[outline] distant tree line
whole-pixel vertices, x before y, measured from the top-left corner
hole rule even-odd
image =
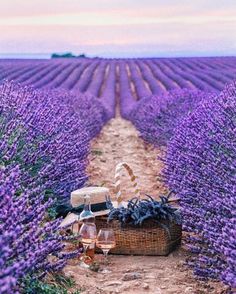
[[[66,52],[68,53],[57,54],[59,53],[53,53],[51,56],[51,58],[86,58],[86,55],[85,54],[75,55],[70,52]]]

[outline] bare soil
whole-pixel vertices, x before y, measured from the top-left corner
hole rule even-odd
[[[194,278],[190,270],[186,269],[184,264],[187,253],[183,248],[179,248],[166,257],[154,256],[109,256],[109,263],[106,267],[110,272],[105,274],[104,267],[100,261],[103,259],[103,255],[96,255],[99,266],[96,271],[81,268],[78,264],[78,260],[73,260],[65,269],[66,274],[74,277],[78,286],[83,293],[92,294],[105,293],[122,293],[131,294],[135,293],[172,294],[218,294],[226,293],[226,289],[221,283],[207,282],[201,282]],[[113,198],[115,197],[114,190],[114,176],[116,164],[122,161],[127,162],[133,169],[138,178],[140,189],[142,194],[146,193],[158,197],[159,193],[164,193],[166,189],[157,179],[163,166],[162,162],[156,158],[162,155],[161,151],[156,149],[149,145],[139,138],[138,133],[131,123],[118,117],[112,120],[105,126],[100,134],[92,143],[92,150],[89,160],[88,172],[90,176],[90,184],[95,185],[103,185],[109,188]],[[133,192],[128,178],[125,173],[122,178],[123,194],[124,199],[127,200],[131,198]]]
[[[111,197],[115,199],[114,182],[115,168],[118,163],[123,162],[127,162],[133,170],[136,176],[142,196],[145,194],[151,195],[157,197],[166,190],[162,183],[157,179],[163,166],[162,161],[156,158],[163,156],[163,152],[154,148],[153,145],[145,144],[142,139],[138,137],[138,132],[130,122],[118,117],[119,118],[112,119],[103,129],[100,135],[92,141],[91,152],[89,160],[89,165],[87,171],[90,176],[90,185],[102,185],[107,187],[110,189]],[[124,200],[130,199],[134,196],[132,187],[126,171],[124,171],[121,178],[122,194]]]

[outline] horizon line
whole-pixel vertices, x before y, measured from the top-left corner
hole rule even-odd
[[[77,57],[67,58],[63,57],[60,59],[86,59],[84,58],[91,59],[95,58],[108,59],[121,59],[128,58],[126,59],[133,58],[182,58],[207,57],[236,57],[236,54],[226,53],[220,53],[222,54],[217,53],[213,54],[205,52],[206,53],[196,53],[198,52],[185,54],[184,53],[168,54],[150,54],[146,53],[142,54],[134,54],[134,56],[131,56],[131,54],[120,54],[120,58],[118,52],[114,56],[109,54],[110,53],[104,54],[105,53],[96,55],[83,53],[74,53],[70,51],[62,51],[64,52],[56,51],[58,52],[42,53],[1,53],[0,51],[0,59],[30,59],[34,56],[33,60],[34,59],[38,56],[37,60],[38,59],[51,59],[52,54],[56,53],[59,54],[71,53],[77,55],[81,54],[85,54],[86,57]],[[44,58],[40,58],[40,56],[45,56]],[[11,58],[15,56],[16,58]],[[28,56],[29,58],[26,57]]]

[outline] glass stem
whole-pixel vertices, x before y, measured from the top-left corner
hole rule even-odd
[[[84,250],[84,254],[86,257],[86,252],[89,246],[90,245],[83,245]]]
[[[108,264],[108,255],[109,249],[105,249],[107,250],[103,250],[104,255],[105,259],[105,264]]]

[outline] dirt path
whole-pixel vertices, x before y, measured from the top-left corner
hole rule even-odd
[[[162,167],[162,161],[157,160],[157,156],[162,154],[157,150],[156,150],[150,145],[144,144],[143,140],[138,137],[138,132],[130,122],[120,118],[115,118],[106,125],[101,133],[92,143],[92,151],[89,160],[88,173],[90,176],[90,185],[103,185],[109,188],[111,193],[111,197],[115,197],[114,186],[114,177],[116,164],[123,161],[127,162],[132,168],[138,179],[138,182],[140,186],[141,194],[148,194],[153,196],[157,196],[165,191],[163,185],[157,181],[158,171],[160,171]],[[129,179],[124,171],[121,179],[122,193],[125,200],[131,199],[133,191]]]
[[[180,248],[167,257],[149,256],[110,256],[110,263],[107,268],[112,272],[106,274],[102,272],[103,266],[100,272],[96,272],[79,268],[77,260],[73,260],[65,269],[66,275],[72,275],[75,279],[77,284],[85,294],[96,294],[100,293],[105,294],[114,293],[137,294],[145,293],[160,294],[220,294],[224,293],[222,285],[215,283],[199,283],[192,276],[191,272],[185,269],[183,265],[186,255],[186,251]],[[138,136],[138,134],[132,124],[120,118],[117,118],[110,121],[104,128],[99,136],[92,143],[92,150],[88,172],[90,176],[90,184],[95,185],[103,185],[110,188],[112,198],[114,195],[114,185],[113,187],[115,165],[121,161],[125,161],[131,165],[135,173],[138,177],[142,193],[146,193],[152,195],[157,195],[165,190],[164,187],[157,182],[157,177],[162,167],[162,163],[157,160],[158,151],[147,145]],[[124,188],[123,195],[125,199],[130,199],[130,184],[125,175],[122,180]],[[102,255],[97,255],[95,259],[101,259]]]

